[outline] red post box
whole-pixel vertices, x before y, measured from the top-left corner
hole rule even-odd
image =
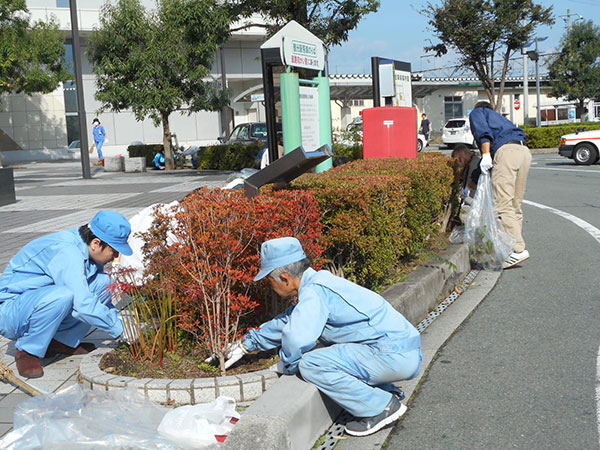
[[[416,109],[411,107],[375,107],[362,110],[363,124],[363,154],[365,159],[370,158],[400,157],[411,158],[417,158],[417,124]]]

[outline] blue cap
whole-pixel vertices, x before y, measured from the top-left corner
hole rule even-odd
[[[127,255],[131,255],[133,251],[127,242],[131,231],[131,226],[128,220],[122,214],[109,210],[100,210],[90,222],[89,226],[94,235],[120,253]]]
[[[258,281],[270,274],[273,270],[304,259],[306,256],[298,239],[291,237],[284,237],[265,241],[261,247],[261,269],[253,281]]]

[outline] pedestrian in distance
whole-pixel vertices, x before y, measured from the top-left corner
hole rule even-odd
[[[131,321],[124,319],[111,302],[110,278],[103,270],[104,265],[114,260],[120,253],[131,255],[132,251],[128,243],[131,228],[127,219],[119,213],[107,209],[97,213],[89,224],[76,228],[50,234],[34,240],[21,249],[10,261],[0,279],[0,335],[16,341],[15,359],[18,372],[22,377],[35,378],[44,375],[40,359],[58,354],[76,355],[88,353],[95,349],[94,343],[80,342],[93,326],[104,331],[113,337],[122,337],[130,343],[137,327],[124,334],[124,326],[133,327]]]
[[[522,235],[523,214],[522,209],[522,203],[526,187],[526,182],[532,159],[531,153],[526,145],[526,138],[523,130],[494,110],[489,102],[483,101],[477,103],[469,116],[471,131],[481,151],[481,159],[480,166],[482,174],[488,174],[490,170],[496,208],[504,229],[517,240],[512,252],[504,262],[503,267],[507,268],[512,267],[524,261],[530,257]]]
[[[429,138],[431,129],[431,124],[425,113],[422,114],[422,119],[420,127],[420,129],[422,133],[425,137],[427,142],[429,142]]]
[[[357,436],[368,436],[398,419],[408,409],[401,402],[405,394],[391,382],[414,378],[419,373],[422,360],[420,333],[381,296],[367,289],[324,270],[314,271],[299,241],[291,236],[265,241],[261,248],[261,270],[253,280],[267,279],[276,293],[284,298],[297,298],[296,304],[271,320],[248,332],[241,341],[234,344],[226,357],[226,369],[238,361],[248,352],[281,347],[278,372],[289,375],[298,374],[352,414],[356,419],[346,424],[345,432]]]
[[[105,142],[107,141],[105,128],[101,124],[98,118],[94,118],[93,121],[93,131],[92,129],[93,134],[94,144],[97,150],[98,156],[99,161],[93,165],[99,165],[104,166],[104,159],[102,151],[102,148]]]

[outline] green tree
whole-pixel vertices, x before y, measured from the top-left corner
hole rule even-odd
[[[229,4],[233,15],[242,18],[249,18],[254,14],[259,14],[266,22],[246,22],[231,31],[235,31],[253,26],[265,27],[269,34],[273,34],[289,21],[294,20],[320,38],[328,48],[338,45],[347,40],[349,31],[355,28],[365,15],[372,12],[376,12],[380,5],[380,0],[241,0]]]
[[[573,24],[571,31],[566,33],[561,40],[560,53],[552,58],[549,67],[549,75],[551,86],[550,95],[557,98],[563,97],[569,100],[578,102],[578,114],[581,119],[585,111],[584,102],[588,99],[596,99],[600,97],[600,28],[591,21]]]
[[[0,0],[0,93],[23,92],[29,95],[36,92],[47,93],[51,92],[57,88],[60,82],[65,81],[71,78],[64,65],[64,42],[55,20],[47,22],[38,21],[30,24],[29,14],[25,0]]]
[[[169,115],[175,111],[185,111],[189,114],[203,110],[216,111],[227,103],[227,95],[209,75],[216,50],[229,36],[230,18],[226,9],[221,7],[219,0],[158,0],[156,9],[146,10],[138,0],[119,0],[115,5],[107,2],[101,11],[99,28],[91,34],[88,56],[93,65],[97,87],[96,98],[102,103],[101,110],[120,111],[131,108],[137,120],[151,118],[156,126],[162,125],[167,170],[174,169],[174,160],[169,122]]]
[[[429,3],[423,14],[428,17],[430,26],[441,43],[424,49],[428,51],[434,50],[439,57],[451,50],[457,52],[461,64],[473,70],[481,82],[490,102],[498,112],[501,108],[506,78],[512,55],[531,39],[537,26],[545,24],[553,24],[552,7],[545,8],[531,0],[441,0],[439,6]],[[495,86],[498,79],[500,83],[499,88]]]

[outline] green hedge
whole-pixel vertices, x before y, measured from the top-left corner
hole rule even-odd
[[[348,145],[338,144],[333,144],[333,149],[334,157],[343,157],[348,158],[349,161],[355,161],[353,160],[363,159],[363,145],[361,144]]]
[[[263,144],[234,144],[232,145],[219,145],[200,147],[198,154],[198,169],[228,170],[237,171],[246,168],[255,168],[255,159]]]
[[[129,157],[145,157],[147,167],[154,167],[153,162],[156,153],[163,151],[163,144],[149,144],[147,145],[130,145],[127,149]]]
[[[458,190],[458,173],[455,165],[449,157],[438,153],[422,154],[416,159],[405,159],[395,158],[358,160],[319,174],[306,174],[292,182],[292,188],[311,190],[317,198],[323,214],[324,234],[327,248],[326,255],[335,265],[342,268],[347,278],[367,287],[376,289],[384,283],[394,270],[424,248],[425,242],[439,232],[442,219],[448,217]]]
[[[588,130],[593,130],[600,129],[600,122],[587,122],[583,123],[574,123],[558,125],[553,125],[541,127],[523,127],[526,134],[527,143],[529,148],[558,148],[560,144],[561,136],[566,134],[575,133],[578,129],[585,128]]]

